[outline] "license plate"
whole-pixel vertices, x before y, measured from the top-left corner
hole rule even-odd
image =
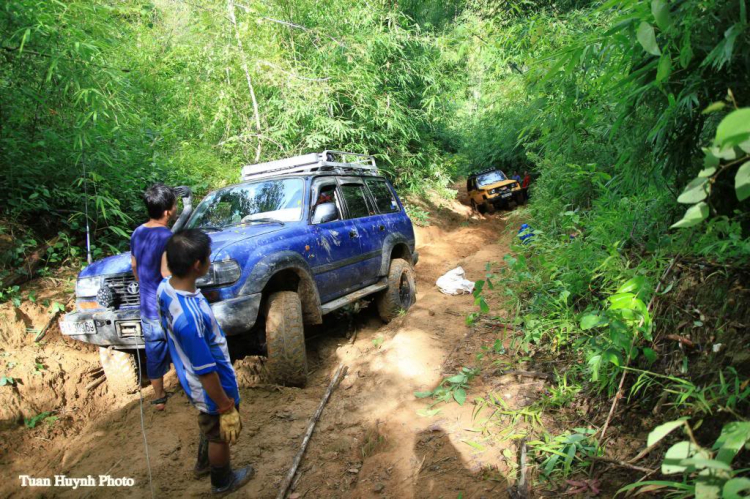
[[[96,330],[95,325],[93,320],[87,320],[79,322],[73,322],[61,321],[61,332],[66,335],[94,334],[96,334]]]
[[[502,198],[507,198],[511,197],[512,193],[510,192],[506,192],[502,194]]]

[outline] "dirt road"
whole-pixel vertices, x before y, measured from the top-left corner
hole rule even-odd
[[[507,485],[503,473],[511,468],[500,446],[487,448],[475,444],[478,439],[472,418],[472,398],[485,392],[478,388],[488,380],[477,379],[477,391],[470,390],[465,405],[443,404],[439,413],[430,417],[417,414],[428,406],[424,399],[415,398],[414,391],[431,390],[445,377],[473,364],[481,345],[492,344],[496,335],[466,325],[465,316],[476,309],[471,296],[445,296],[434,285],[439,275],[461,264],[470,280],[483,279],[487,262],[500,263],[508,250],[502,214],[484,219],[471,218],[467,207],[457,202],[444,202],[443,206],[433,206],[433,225],[417,229],[419,253],[417,303],[407,314],[384,326],[371,306],[350,317],[333,317],[309,333],[308,352],[311,376],[307,389],[285,388],[258,384],[258,360],[249,357],[235,362],[241,386],[244,431],[233,451],[234,464],[253,463],[258,475],[237,497],[273,498],[298,449],[307,424],[339,363],[348,365],[348,374],[330,399],[305,455],[292,497],[473,497],[505,497]],[[138,396],[115,398],[104,383],[95,386],[98,362],[96,349],[64,339],[53,325],[43,346],[35,345],[26,327],[38,327],[49,318],[44,305],[24,304],[19,311],[7,304],[2,307],[0,326],[4,343],[0,363],[3,374],[19,379],[17,386],[0,387],[0,402],[5,420],[15,414],[52,413],[31,427],[5,425],[0,446],[0,497],[81,497],[148,497],[149,479],[142,433]],[[162,497],[208,497],[209,480],[193,480],[191,473],[197,446],[197,426],[194,412],[172,374],[168,381],[175,393],[162,414],[144,405],[144,418],[154,490]],[[135,486],[119,488],[22,488],[18,475],[37,477],[103,475],[134,478]],[[42,286],[37,303],[66,296],[55,282]],[[356,331],[356,340],[351,345],[345,336]],[[151,399],[150,387],[143,394]]]

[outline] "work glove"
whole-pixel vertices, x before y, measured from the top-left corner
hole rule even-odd
[[[240,434],[242,426],[239,413],[234,406],[230,410],[220,415],[220,435],[223,440],[231,445],[233,445],[237,440]]]

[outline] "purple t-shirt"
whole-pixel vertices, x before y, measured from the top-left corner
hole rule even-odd
[[[157,227],[151,228],[140,225],[133,233],[131,237],[131,254],[135,257],[140,291],[140,310],[142,318],[151,319],[158,319],[158,311],[156,295],[157,289],[162,280],[161,267],[162,256],[166,248],[166,244],[172,235],[171,231],[165,227]]]

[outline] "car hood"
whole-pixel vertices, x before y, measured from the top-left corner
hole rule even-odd
[[[223,253],[226,248],[235,243],[280,230],[282,226],[278,224],[269,224],[265,225],[253,225],[229,228],[220,232],[211,232],[209,235],[212,241],[212,261],[223,259],[226,255]],[[108,257],[94,262],[83,269],[78,278],[125,273],[132,272],[131,259],[131,252],[125,252],[120,254]]]

